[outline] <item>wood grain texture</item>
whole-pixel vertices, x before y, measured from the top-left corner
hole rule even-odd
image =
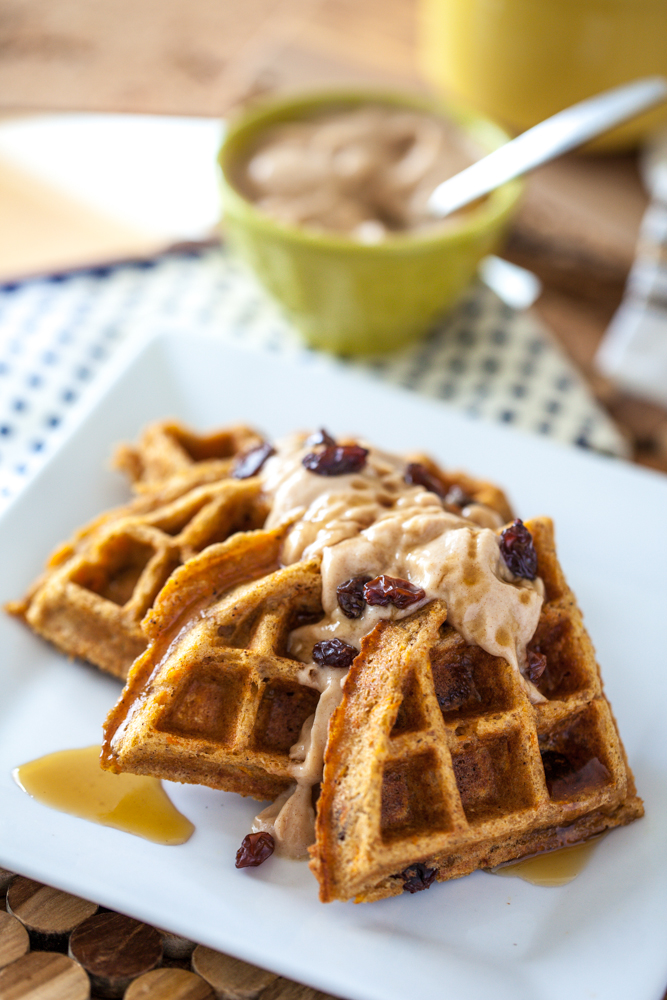
[[[8,870],[0,867],[0,897],[4,899],[8,886],[15,874]]]
[[[145,112],[218,116],[229,107],[231,96],[230,84],[236,65],[244,61],[244,53],[258,33],[272,33],[272,25],[287,22],[298,9],[314,6],[317,0],[220,0],[214,4],[205,0],[125,0],[60,0],[56,5],[48,0],[0,0],[0,106],[13,109],[46,109]]]
[[[10,881],[6,899],[8,912],[12,913],[26,928],[30,935],[33,947],[47,948],[51,950],[63,950],[66,946],[67,936],[76,926],[96,912],[98,908],[96,904],[42,884],[33,880],[17,875]]]
[[[334,1000],[334,998],[313,988],[286,979],[280,978],[273,983],[262,995],[261,1000]]]
[[[28,932],[18,919],[6,912],[0,912],[0,968],[5,967],[29,951],[30,943]]]
[[[214,990],[218,1000],[256,1000],[272,984],[278,979],[278,975],[201,945],[198,945],[192,956],[192,969],[208,982]]]
[[[94,993],[104,997],[121,997],[133,979],[153,969],[160,964],[162,957],[162,939],[158,930],[131,918],[112,912],[104,912],[91,917],[78,926],[70,936],[69,947],[69,956],[78,961],[89,975]]]
[[[44,951],[34,951],[23,956],[5,968],[0,970],[0,997],[4,1000],[87,1000],[90,996],[90,982],[84,970],[73,960],[62,954]]]
[[[215,993],[210,985],[199,976],[191,972],[173,968],[163,968],[154,970],[143,975],[133,981],[124,994],[124,1000],[215,1000]]]
[[[162,937],[163,945],[163,953],[165,958],[179,962],[188,961],[197,944],[185,938],[159,928],[158,929]]]

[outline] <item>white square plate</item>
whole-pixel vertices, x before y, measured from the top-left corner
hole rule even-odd
[[[121,690],[116,682],[83,663],[70,662],[5,615],[0,622],[0,864],[330,992],[356,1000],[399,1000],[419,996],[493,1000],[617,1000],[659,1000],[667,983],[667,864],[667,740],[663,737],[667,682],[664,658],[667,647],[667,477],[462,417],[442,404],[388,388],[310,356],[293,362],[228,348],[213,339],[186,332],[162,332],[130,357],[52,460],[0,521],[0,601],[18,597],[39,571],[49,551],[83,521],[127,496],[126,488],[107,465],[113,442],[135,438],[144,422],[174,415],[201,429],[243,420],[276,437],[292,429],[325,426],[333,433],[356,432],[393,451],[425,450],[447,465],[505,484],[521,517],[547,513],[555,518],[562,563],[584,610],[639,790],[646,802],[646,818],[605,838],[576,882],[552,890],[480,873],[417,893],[366,905],[318,903],[316,882],[305,865],[273,858],[259,869],[236,871],[233,857],[257,807],[251,800],[192,786],[168,786],[173,801],[197,826],[186,846],[163,847],[47,809],[24,794],[11,779],[12,768],[49,752],[100,742],[100,724]]]

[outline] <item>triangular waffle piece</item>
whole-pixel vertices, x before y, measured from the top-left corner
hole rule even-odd
[[[7,605],[9,612],[23,618],[32,629],[69,655],[83,658],[118,677],[125,678],[133,660],[145,650],[147,641],[141,627],[142,620],[173,570],[208,546],[227,539],[232,533],[261,527],[268,512],[257,477],[244,480],[227,479],[198,486],[196,467],[173,477],[157,492],[143,495],[130,504],[108,512],[78,531],[71,541],[61,546],[52,556],[45,571],[22,601]]]
[[[278,570],[280,549],[286,528],[235,535],[224,544],[213,546],[178,570],[161,593],[145,625],[152,644],[133,667],[121,700],[106,719],[102,765],[112,770],[148,774],[177,781],[199,783],[263,799],[275,797],[290,786],[289,749],[298,739],[304,721],[316,711],[319,692],[298,682],[304,665],[286,655],[287,638],[294,627],[321,616],[321,580],[317,562],[303,562]]]
[[[128,476],[137,491],[154,490],[173,476],[195,469],[199,483],[215,481],[230,475],[237,455],[258,446],[263,440],[254,430],[243,425],[222,428],[207,434],[199,434],[179,422],[165,420],[150,424],[143,431],[136,445],[124,444],[117,446],[114,455],[114,465]]]
[[[614,826],[626,824],[644,813],[608,703],[604,696],[594,652],[573,595],[566,584],[555,554],[551,521],[540,518],[528,523],[538,556],[538,571],[547,586],[539,627],[528,649],[546,656],[547,666],[537,685],[547,702],[531,706],[518,675],[504,661],[466,644],[446,622],[447,606],[436,601],[402,621],[382,623],[366,638],[345,682],[343,699],[330,724],[311,865],[320,883],[320,898],[365,901],[425,888],[434,880],[444,880],[522,857],[577,843]]]

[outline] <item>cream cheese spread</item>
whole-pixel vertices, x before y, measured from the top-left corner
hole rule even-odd
[[[295,786],[256,818],[254,830],[266,829],[273,834],[278,852],[293,857],[305,856],[314,838],[312,786],[321,780],[329,717],[341,699],[345,674],[338,668],[315,666],[312,647],[323,640],[337,638],[359,649],[361,639],[382,619],[400,619],[436,598],[447,603],[447,620],[468,643],[507,660],[519,675],[533,703],[545,700],[532,683],[520,673],[526,662],[526,647],[537,627],[544,594],[543,581],[515,577],[502,560],[498,537],[489,525],[499,526],[496,511],[474,503],[459,515],[449,512],[436,494],[405,481],[406,459],[368,446],[366,462],[359,472],[324,477],[304,468],[303,459],[311,450],[305,435],[294,435],[276,444],[276,452],[262,468],[263,487],[273,504],[265,526],[269,529],[287,521],[294,522],[283,549],[284,565],[321,555],[323,619],[292,631],[289,642],[289,653],[308,665],[298,679],[322,692],[315,716],[305,722],[300,739],[290,752]],[[423,599],[402,610],[392,606],[366,606],[360,618],[347,618],[338,605],[337,587],[356,576],[376,577],[383,574],[404,579],[425,591]]]

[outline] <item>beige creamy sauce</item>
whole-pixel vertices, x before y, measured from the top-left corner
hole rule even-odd
[[[280,442],[263,469],[264,490],[273,499],[267,529],[291,519],[295,522],[282,550],[284,565],[321,555],[323,618],[318,623],[293,630],[288,650],[309,666],[299,679],[323,692],[314,718],[305,723],[299,742],[291,750],[295,788],[258,816],[254,830],[266,829],[274,835],[278,852],[294,857],[305,856],[314,838],[314,812],[311,800],[312,786],[321,780],[329,717],[342,698],[343,671],[311,664],[314,643],[336,637],[356,647],[380,620],[405,617],[435,598],[447,603],[448,621],[469,644],[478,645],[490,654],[506,659],[519,673],[526,662],[526,647],[537,626],[544,593],[542,581],[515,578],[501,559],[498,537],[488,525],[500,519],[490,508],[472,504],[461,517],[447,511],[436,495],[404,481],[406,459],[370,448],[364,468],[358,473],[327,477],[306,470],[301,461],[312,448],[305,445],[305,435],[297,435]],[[347,619],[337,603],[337,587],[353,576],[385,574],[406,579],[426,592],[423,601],[404,609],[367,605],[360,619]],[[521,678],[532,702],[544,700],[533,684]]]
[[[428,198],[438,183],[470,165],[481,154],[468,137],[450,121],[419,110],[378,105],[329,112],[298,121],[283,123],[268,129],[238,168],[236,182],[242,193],[277,220],[310,228],[346,233],[361,242],[377,243],[393,232],[452,224],[433,218],[428,209]]]

